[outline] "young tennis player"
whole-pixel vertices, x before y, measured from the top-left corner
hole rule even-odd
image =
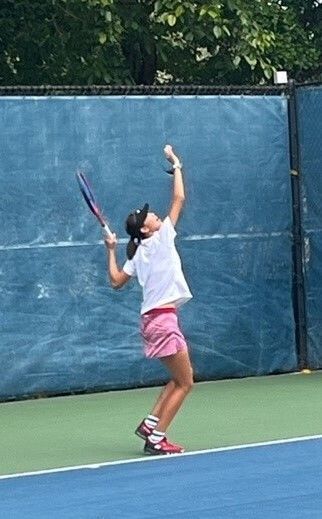
[[[158,358],[169,371],[171,379],[164,388],[150,413],[138,426],[135,433],[145,441],[144,452],[151,454],[170,454],[184,452],[183,447],[169,442],[165,435],[167,429],[193,385],[193,375],[187,345],[178,323],[177,307],[188,301],[192,296],[182,271],[181,262],[174,242],[176,235],[175,227],[183,206],[185,198],[182,167],[171,146],[167,145],[164,150],[167,159],[171,162],[173,170],[173,195],[169,214],[163,221],[154,213],[149,211],[148,204],[130,214],[126,221],[126,231],[131,236],[127,248],[128,259],[121,270],[117,265],[116,252],[117,239],[115,235],[105,238],[108,254],[108,269],[111,285],[116,289],[121,287],[133,277],[136,277],[143,290],[143,300],[141,308],[141,333],[143,337],[146,358]]]

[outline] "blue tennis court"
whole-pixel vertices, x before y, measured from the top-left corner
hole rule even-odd
[[[76,518],[80,519],[105,518],[207,518],[233,519],[250,518],[320,518],[322,507],[321,469],[322,463],[322,436],[242,446],[161,458],[153,458],[80,467],[76,467],[27,475],[1,476],[0,485],[1,496],[0,517],[14,519]]]

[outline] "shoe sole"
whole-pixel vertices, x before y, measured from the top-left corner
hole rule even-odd
[[[181,454],[185,452],[184,450],[183,450],[179,452],[167,452],[155,450],[153,449],[145,448],[144,451],[145,454],[158,455],[170,456],[176,454]]]
[[[144,448],[144,453],[149,455],[168,456],[172,454],[170,453],[164,452],[155,450],[145,449]]]

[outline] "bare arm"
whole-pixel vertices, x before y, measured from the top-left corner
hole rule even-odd
[[[111,237],[105,236],[104,240],[107,250],[107,267],[110,283],[112,288],[116,289],[120,288],[127,282],[128,282],[131,277],[122,270],[120,270],[117,264],[116,253],[116,247],[117,241],[116,236],[114,233]]]
[[[172,223],[175,226],[178,220],[182,210],[185,200],[185,194],[182,171],[179,159],[175,154],[171,146],[167,145],[164,150],[167,159],[172,163],[174,167],[174,171],[173,176],[174,176],[173,185],[173,192],[171,205],[169,213],[169,216]]]

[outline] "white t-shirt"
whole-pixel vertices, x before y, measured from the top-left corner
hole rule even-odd
[[[130,276],[136,276],[143,290],[143,300],[141,308],[141,315],[152,309],[170,303],[178,306],[188,301],[192,296],[182,271],[182,267],[180,258],[174,243],[176,232],[168,215],[163,222],[159,230],[154,232],[152,236],[141,241],[133,258],[126,261],[123,267],[124,272]]]

